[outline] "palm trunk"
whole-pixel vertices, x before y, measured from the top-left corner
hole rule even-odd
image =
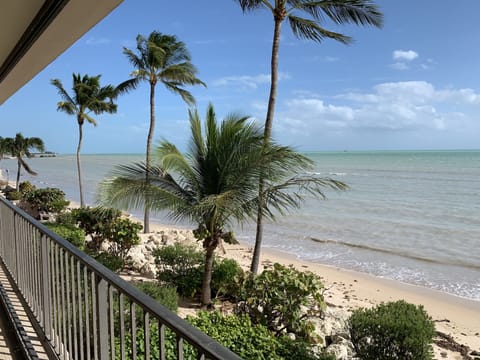
[[[212,303],[211,296],[211,282],[213,270],[214,252],[216,245],[212,245],[219,242],[211,239],[205,249],[205,261],[203,279],[202,283],[201,300],[201,304],[203,309],[207,309],[211,307]]]
[[[149,183],[149,174],[151,159],[151,146],[153,138],[155,123],[155,105],[154,101],[155,93],[155,84],[151,83],[150,86],[150,125],[147,139],[146,156],[146,184],[148,189]],[[144,233],[149,233],[150,231],[149,220],[150,216],[149,199],[147,192],[145,200],[144,225]]]
[[[83,188],[81,171],[81,167],[80,154],[83,138],[83,129],[82,125],[83,125],[81,121],[79,121],[79,141],[78,143],[76,157],[77,163],[78,179],[79,183],[80,201],[80,206],[83,208],[85,206],[83,192]]]
[[[17,157],[17,169],[16,186],[16,191],[19,191],[19,187],[21,172],[21,161],[19,157]]]
[[[283,18],[279,17],[275,17],[275,25],[273,39],[271,59],[271,83],[269,99],[264,131],[264,141],[265,145],[270,141],[277,93],[278,71],[278,58],[279,50],[281,25]],[[263,215],[262,210],[264,206],[264,198],[263,194],[264,188],[264,181],[263,177],[260,177],[259,184],[259,205],[257,213],[256,239],[251,266],[251,273],[257,274],[260,260],[261,248],[263,237]]]

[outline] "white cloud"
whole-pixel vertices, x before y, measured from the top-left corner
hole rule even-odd
[[[253,76],[247,75],[235,76],[231,76],[223,77],[213,81],[213,86],[239,86],[243,88],[252,89],[256,89],[259,85],[266,84],[270,83],[270,74],[260,74]],[[288,73],[279,73],[278,78],[279,81],[287,79],[291,79]]]
[[[453,132],[457,132],[470,127],[479,126],[474,124],[479,122],[477,114],[480,109],[480,94],[471,89],[437,89],[433,84],[423,81],[381,83],[374,86],[370,92],[363,92],[359,91],[336,95],[330,103],[316,96],[307,97],[303,96],[288,100],[277,113],[277,123],[276,130],[280,136],[289,143],[312,144],[311,147],[318,146],[319,136],[339,135],[354,134],[361,138],[367,134],[378,139],[386,139],[385,134],[395,134],[411,138],[412,134],[420,133],[433,135],[438,134],[447,137]]]
[[[392,56],[394,60],[411,61],[417,58],[419,55],[418,53],[412,50],[405,51],[403,50],[395,50]]]

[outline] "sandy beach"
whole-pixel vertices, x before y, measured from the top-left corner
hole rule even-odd
[[[322,279],[326,288],[325,298],[329,306],[341,307],[348,310],[352,310],[361,307],[370,307],[382,302],[402,300],[419,305],[423,305],[425,309],[435,322],[437,330],[453,337],[459,344],[468,346],[472,350],[480,351],[480,302],[462,298],[426,288],[403,283],[396,281],[371,276],[367,274],[323,265],[311,262],[301,261],[288,254],[268,249],[263,249],[261,264],[265,266],[276,262],[286,265],[291,264],[301,270],[307,270],[319,275]],[[248,268],[250,262],[252,251],[250,247],[242,245],[225,245],[226,257],[233,258],[240,262],[244,268]],[[435,346],[436,358],[463,359],[459,353],[448,352]],[[447,357],[440,356],[440,352],[447,352]]]

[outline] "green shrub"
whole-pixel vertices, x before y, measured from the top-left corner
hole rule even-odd
[[[202,282],[204,256],[202,252],[197,250],[194,246],[187,246],[176,243],[176,244],[155,249],[152,253],[155,259],[155,264],[157,268],[157,278],[159,282],[167,285],[176,286],[178,292],[181,296],[192,297],[200,290]]]
[[[27,196],[25,195],[32,192],[36,190],[36,187],[28,181],[24,181],[19,184],[19,190],[23,197]]]
[[[279,348],[279,342],[265,326],[258,324],[253,324],[248,316],[242,315],[231,315],[223,316],[217,311],[213,312],[200,312],[197,317],[187,317],[187,321],[191,323],[205,333],[236,353],[244,359],[262,359],[268,360],[284,359],[277,354]]]
[[[141,224],[132,221],[126,218],[116,218],[110,225],[105,227],[103,233],[103,237],[110,242],[109,253],[114,256],[120,257],[125,263],[129,250],[134,246],[140,244],[140,239],[138,232],[143,228]]]
[[[172,311],[177,313],[178,307],[178,295],[175,287],[169,286],[162,286],[157,283],[149,282],[134,282],[133,285],[146,294],[153,298],[158,302]]]
[[[93,253],[89,251],[89,255],[95,258],[96,262],[97,261],[109,269],[114,272],[117,272],[123,269],[125,265],[124,260],[116,256],[110,254],[106,252],[97,253]]]
[[[425,360],[433,358],[432,344],[435,333],[434,323],[422,307],[410,304],[402,300],[400,301],[381,304],[371,309],[360,309],[353,312],[350,319],[351,329],[351,339],[358,358],[364,360],[384,359]]]
[[[72,211],[68,211],[60,213],[56,216],[55,221],[58,224],[70,226],[77,226],[77,221]]]
[[[274,360],[279,359],[324,360],[335,360],[334,356],[323,354],[317,354],[312,350],[312,345],[300,339],[293,340],[285,336],[277,337],[264,326],[260,324],[254,324],[247,315],[237,315],[233,314],[224,316],[218,311],[212,312],[199,312],[196,317],[188,316],[186,320],[192,324],[224,346],[228,348],[244,359],[263,359]]]
[[[179,294],[185,297],[192,297],[200,291],[202,285],[204,268],[204,253],[193,246],[177,244],[156,248],[153,252],[157,269],[157,279],[162,283],[176,287]],[[212,290],[212,296],[216,297],[221,295],[229,297],[236,289],[238,282],[236,278],[244,272],[235,260],[229,259],[224,259],[219,262],[215,260],[213,266],[212,282],[211,286]]]
[[[213,266],[212,283],[211,285],[212,289],[212,293],[215,294],[215,297],[223,296],[230,297],[235,294],[239,285],[239,280],[243,275],[243,271],[239,264],[235,260],[231,259],[223,259],[219,262],[215,260]]]
[[[325,353],[317,353],[312,349],[312,344],[301,339],[292,339],[287,336],[282,336],[278,338],[280,346],[277,352],[282,358],[287,359],[315,360],[336,360],[336,357],[334,355]]]
[[[72,215],[76,220],[78,226],[84,230],[86,234],[90,236],[92,240],[86,245],[93,253],[98,253],[104,240],[108,240],[106,234],[113,225],[114,221],[121,217],[121,213],[118,209],[97,207],[94,208],[86,207],[72,210]]]
[[[9,190],[5,190],[4,192],[6,199],[12,201],[21,200],[23,196],[21,192],[14,189],[13,190],[7,189]]]
[[[71,225],[67,225],[55,223],[45,223],[46,226],[61,237],[68,241],[81,250],[84,251],[85,247],[85,233],[83,230]]]
[[[38,212],[59,213],[65,210],[69,203],[65,198],[65,193],[61,190],[57,188],[44,188],[42,189],[37,189],[26,194],[25,195],[25,199],[30,205],[32,209]]]
[[[314,325],[308,318],[321,316],[326,306],[323,296],[323,285],[319,277],[310,272],[297,271],[292,266],[288,267],[275,263],[272,269],[265,270],[258,276],[251,276],[246,279],[240,293],[241,300],[237,306],[237,312],[247,314],[255,324],[263,324],[278,336],[286,332],[291,333],[306,340],[314,341],[313,336]]]

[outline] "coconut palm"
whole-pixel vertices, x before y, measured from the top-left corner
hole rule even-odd
[[[44,152],[44,145],[43,140],[37,137],[30,137],[32,138],[24,137],[21,133],[17,133],[15,138],[5,138],[1,140],[2,145],[2,149],[4,154],[9,154],[17,159],[17,166],[16,189],[18,192],[21,173],[22,168],[31,175],[35,176],[38,174],[28,166],[30,165],[25,162],[24,157],[28,158],[32,157],[31,149],[34,149],[40,152]]]
[[[274,20],[274,26],[271,57],[271,84],[264,130],[265,141],[269,141],[271,134],[277,93],[278,71],[278,64],[281,28],[284,19],[288,21],[295,37],[302,39],[312,40],[319,43],[326,39],[332,39],[345,44],[351,43],[352,38],[343,34],[327,30],[322,26],[327,17],[335,24],[348,24],[382,26],[383,16],[373,1],[368,0],[241,0],[237,0],[244,13],[261,9],[265,9],[271,12]],[[262,212],[259,208],[258,214],[255,247],[251,267],[253,274],[258,271],[262,239],[263,226]]]
[[[57,111],[62,111],[70,115],[76,116],[79,132],[79,137],[76,155],[80,197],[80,203],[81,207],[85,207],[83,188],[80,156],[83,138],[83,126],[86,121],[96,126],[97,122],[91,115],[91,113],[98,115],[104,113],[116,113],[118,107],[113,101],[120,93],[128,89],[125,85],[114,87],[113,85],[101,86],[100,81],[101,75],[91,77],[87,75],[82,76],[74,73],[73,78],[72,94],[70,95],[63,86],[62,82],[58,79],[52,79],[51,82],[57,89],[62,101],[57,103]]]
[[[193,234],[202,242],[205,253],[205,264],[201,295],[201,301],[204,308],[211,305],[211,283],[214,252],[221,241],[230,239],[230,226],[235,222],[242,222],[254,218],[259,204],[259,176],[263,173],[264,179],[262,214],[270,219],[292,208],[298,208],[305,194],[323,197],[322,189],[326,186],[336,189],[345,189],[344,183],[305,174],[307,170],[312,167],[312,161],[288,147],[282,147],[272,141],[264,148],[263,129],[248,121],[248,117],[232,114],[219,125],[212,105],[207,110],[204,134],[201,128],[201,121],[196,111],[190,111],[191,136],[188,154],[183,154],[172,144],[166,141],[161,142],[154,153],[156,162],[148,167],[143,163],[117,167],[111,179],[103,182],[99,190],[99,202],[104,205],[115,206],[126,209],[138,208],[144,205],[147,197],[152,209],[166,210],[174,220],[187,220],[199,226]],[[149,183],[145,179],[145,172],[149,172]]]
[[[184,101],[189,105],[195,104],[195,100],[191,93],[183,88],[187,85],[196,85],[200,84],[206,86],[203,82],[196,77],[197,70],[191,62],[191,58],[185,44],[172,35],[167,35],[154,31],[146,38],[139,34],[136,39],[137,47],[137,53],[127,48],[122,49],[124,53],[135,69],[131,74],[134,86],[140,82],[147,82],[150,86],[150,124],[147,138],[146,153],[146,166],[150,166],[151,148],[155,126],[155,90],[157,83],[161,83],[170,91],[181,96]],[[144,224],[144,233],[150,232],[149,225],[149,208],[147,203],[145,207]]]

